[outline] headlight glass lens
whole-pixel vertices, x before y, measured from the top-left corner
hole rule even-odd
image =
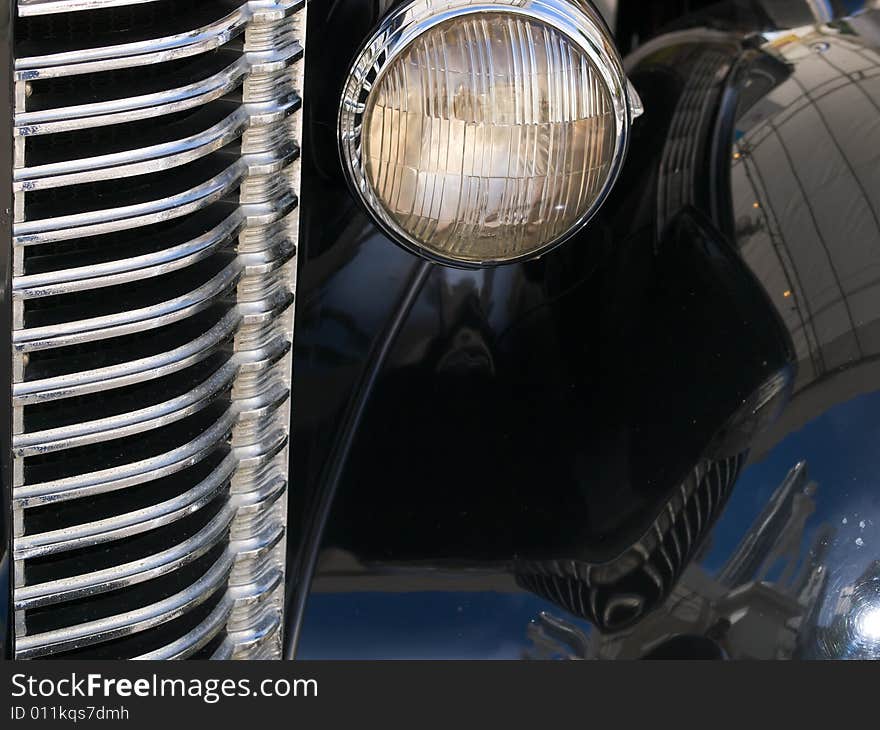
[[[457,16],[439,24],[419,36],[382,71],[365,101],[362,125],[362,162],[364,178],[387,223],[442,258],[467,262],[498,262],[529,256],[562,237],[580,223],[606,187],[614,158],[617,129],[610,92],[586,55],[560,32],[531,18],[504,13],[482,13]]]

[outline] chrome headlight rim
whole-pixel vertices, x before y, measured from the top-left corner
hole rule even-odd
[[[439,264],[468,269],[476,269],[536,259],[562,244],[581,231],[602,207],[615,184],[625,161],[632,123],[642,112],[641,102],[627,77],[610,31],[599,13],[588,0],[410,0],[388,14],[360,48],[351,67],[340,100],[337,131],[340,158],[348,183],[358,200],[388,236],[409,251]],[[543,24],[566,37],[588,60],[605,85],[613,108],[614,126],[614,146],[605,183],[593,203],[565,232],[535,249],[519,254],[476,261],[446,256],[417,240],[393,220],[371,186],[363,166],[363,120],[370,91],[378,85],[384,74],[418,37],[451,20],[469,15],[498,13],[516,15]]]

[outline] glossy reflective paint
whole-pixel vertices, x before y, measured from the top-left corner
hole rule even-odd
[[[309,22],[337,42],[312,45],[309,82],[303,183],[304,245],[301,255],[295,371],[292,528],[297,532],[291,620],[305,591],[310,547],[318,559],[299,636],[300,657],[761,657],[880,657],[880,502],[875,443],[880,432],[880,372],[875,368],[880,312],[880,55],[880,22],[876,13],[822,28],[774,34],[755,42],[708,32],[658,42],[631,64],[630,74],[646,105],[621,180],[599,217],[575,239],[538,261],[472,273],[433,265],[422,282],[418,260],[383,237],[351,199],[332,150],[334,106],[350,56],[379,15],[367,5],[312,2]]]
[[[736,579],[769,578],[777,592],[798,598],[791,629],[797,652],[810,657],[880,657],[876,619],[880,603],[880,502],[876,440],[880,428],[877,356],[880,352],[880,62],[880,12],[873,11],[827,27],[775,34],[763,48],[795,70],[739,112],[732,158],[733,212],[740,255],[761,281],[791,332],[799,364],[791,401],[777,422],[753,444],[753,468],[745,474],[754,492],[785,506],[771,534],[776,537],[755,575],[737,574]],[[790,492],[769,494],[771,486],[791,468],[804,472]],[[750,535],[769,529],[754,524]]]

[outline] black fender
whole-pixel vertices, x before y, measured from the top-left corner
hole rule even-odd
[[[871,344],[880,313],[880,287],[870,273],[880,262],[878,143],[880,88],[868,29],[880,26],[870,12],[834,26],[765,35],[692,27],[652,41],[628,60],[629,73],[645,104],[620,181],[598,216],[571,241],[536,261],[470,273],[424,262],[390,242],[353,201],[335,155],[335,109],[348,60],[379,15],[371,4],[312,2],[309,33],[336,41],[310,46],[303,170],[303,222],[294,367],[289,644],[305,657],[663,655],[668,636],[705,637],[731,658],[871,655],[870,619],[877,576],[880,508],[868,475],[875,466],[863,436],[879,425],[873,404],[880,381]],[[831,117],[835,93],[861,102],[849,117]],[[834,68],[840,54],[854,54],[856,68]],[[810,85],[820,69],[830,80],[814,94]]]

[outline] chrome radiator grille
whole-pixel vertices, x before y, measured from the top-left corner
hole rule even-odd
[[[290,381],[301,117],[305,0],[19,0],[15,31],[15,114],[13,303],[14,601],[18,658],[266,658],[279,656],[283,597]]]

